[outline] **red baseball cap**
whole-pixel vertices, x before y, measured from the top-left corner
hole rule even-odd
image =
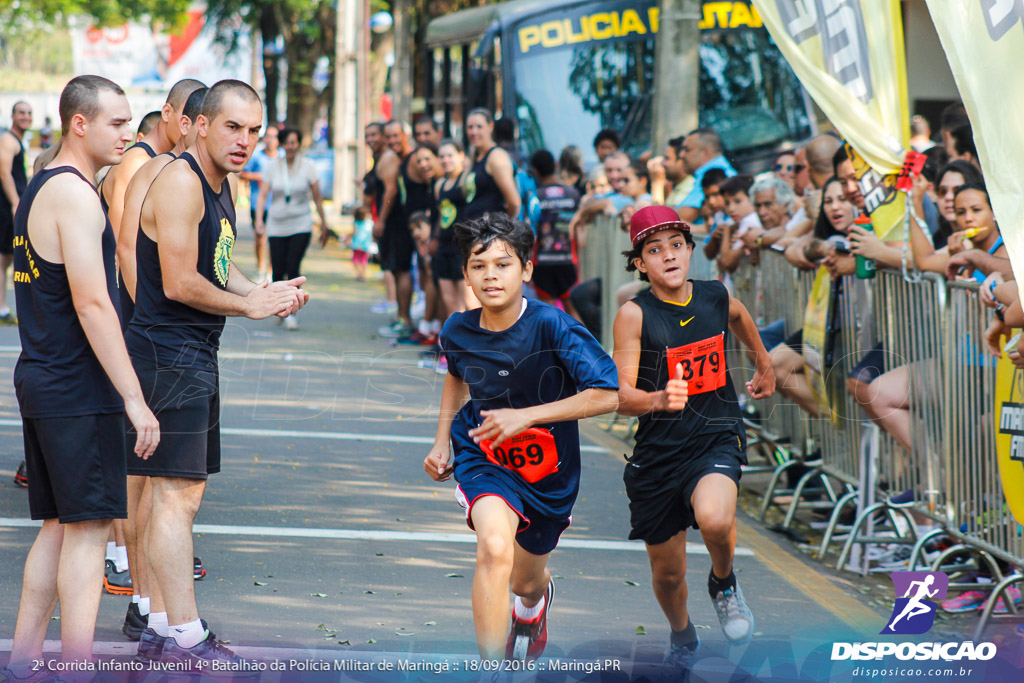
[[[685,222],[681,221],[676,211],[670,207],[653,205],[642,208],[634,213],[630,222],[630,232],[631,244],[635,247],[649,236],[655,232],[673,227],[689,233],[692,227]]]

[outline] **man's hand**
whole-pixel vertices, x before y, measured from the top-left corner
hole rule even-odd
[[[688,402],[688,385],[687,381],[683,379],[683,369],[681,363],[677,363],[674,377],[667,382],[666,387],[661,393],[658,410],[665,412],[678,412],[683,410],[686,406]]]
[[[479,413],[485,418],[483,423],[478,427],[471,429],[468,433],[476,443],[487,440],[493,440],[492,447],[496,448],[507,439],[533,426],[533,422],[525,410],[509,409],[499,409],[495,410],[483,410]]]
[[[999,302],[995,299],[994,292],[994,288],[1006,281],[1002,273],[997,271],[990,274],[983,283],[979,291],[980,298],[983,304],[991,308],[995,308]]]
[[[994,316],[985,331],[986,348],[997,358],[1001,357],[1002,344],[1002,340],[1006,325]]]
[[[834,252],[824,258],[822,263],[828,270],[833,280],[843,276],[854,274],[856,270],[855,261],[853,255],[837,254]]]
[[[453,465],[449,463],[449,445],[446,443],[442,445],[434,444],[424,461],[424,468],[427,474],[435,481],[442,482],[449,479],[453,471]]]
[[[851,251],[857,254],[870,259],[877,260],[886,254],[887,246],[878,237],[873,231],[869,231],[855,224],[850,229],[848,236]]]
[[[144,460],[148,459],[155,451],[160,441],[160,427],[157,420],[142,398],[125,401],[125,413],[137,434],[137,438],[134,453]]]
[[[257,214],[256,220],[254,226],[254,231],[256,235],[261,236],[265,235],[266,231],[265,223],[261,215]]]
[[[971,265],[971,249],[964,251],[960,251],[951,257],[947,263],[945,274],[948,280],[955,280],[963,269]]]
[[[268,289],[275,290],[284,290],[291,289],[295,291],[294,302],[288,312],[283,313],[278,313],[279,317],[285,317],[296,313],[308,303],[309,297],[309,293],[299,289],[306,280],[305,275],[291,280],[274,282],[267,285]]]
[[[767,356],[763,359],[758,361],[756,370],[753,378],[746,383],[748,395],[753,399],[763,399],[771,396],[775,393],[776,381],[775,374],[770,360]]]
[[[295,287],[282,282],[270,284],[262,282],[253,287],[245,298],[246,304],[246,317],[256,320],[264,319],[274,315],[286,315],[295,310],[299,310],[295,306],[300,295],[305,294]]]
[[[767,231],[762,228],[757,227],[753,227],[744,234],[741,239],[745,247],[749,249],[757,249],[756,240],[767,232]]]
[[[383,237],[385,229],[385,223],[381,218],[375,221],[372,231],[372,235],[375,240],[379,240]]]

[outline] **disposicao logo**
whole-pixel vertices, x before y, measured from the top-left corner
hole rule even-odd
[[[948,587],[948,577],[943,572],[923,572],[908,571],[891,573],[890,577],[894,584],[896,599],[892,614],[881,634],[892,634],[915,635],[925,633],[933,626],[938,603],[945,599]]]
[[[894,584],[896,600],[892,613],[880,634],[887,635],[919,635],[927,632],[934,624],[937,605],[945,599],[948,588],[948,577],[942,572],[907,572],[891,572],[890,577]],[[893,655],[900,660],[934,661],[977,660],[991,660],[996,654],[996,646],[990,642],[975,643],[968,642],[881,642],[833,643],[831,660],[876,660]]]

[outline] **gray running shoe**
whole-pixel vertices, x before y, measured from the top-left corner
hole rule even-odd
[[[720,622],[725,639],[732,644],[737,645],[749,642],[753,635],[755,622],[752,614],[744,599],[738,583],[736,583],[733,588],[721,591],[712,600]]]

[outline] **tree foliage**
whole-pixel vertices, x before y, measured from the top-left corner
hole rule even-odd
[[[6,32],[23,32],[36,30],[47,25],[66,22],[70,17],[87,17],[100,26],[116,26],[128,21],[152,22],[171,27],[179,25],[192,0],[0,0],[0,26]]]

